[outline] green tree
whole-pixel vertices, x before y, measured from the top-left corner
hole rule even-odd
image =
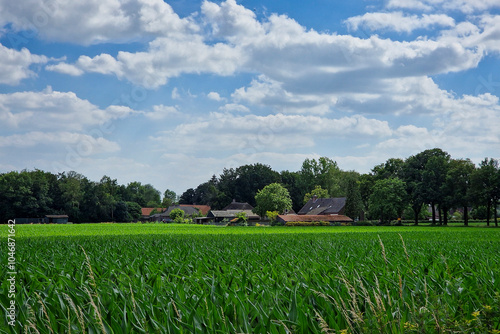
[[[267,211],[277,211],[281,213],[292,208],[292,203],[289,192],[285,187],[278,183],[273,183],[266,186],[262,189],[258,191],[255,197],[256,206],[253,211],[257,214],[262,217],[266,214]]]
[[[468,226],[468,208],[471,202],[471,177],[475,169],[475,165],[468,159],[459,159],[457,160],[451,160],[442,191],[443,195],[443,201],[446,205],[446,207],[462,207],[464,212],[463,218],[465,226]]]
[[[498,160],[485,158],[480,164],[478,169],[476,169],[472,175],[472,190],[474,198],[475,198],[476,206],[486,206],[486,214],[487,224],[489,227],[492,209],[493,208],[495,225],[498,226],[497,216],[497,212],[496,208],[500,197],[500,169]]]
[[[305,159],[300,170],[300,186],[304,189],[311,189],[311,186],[319,185],[328,191],[329,197],[337,197],[341,195],[341,190],[340,181],[341,171],[336,162],[329,158],[325,157],[320,157],[318,160],[314,159]]]
[[[167,208],[172,205],[176,203],[177,199],[177,196],[175,192],[169,189],[165,190],[163,199],[162,203],[162,207]]]
[[[303,200],[303,204],[306,204],[309,200],[315,196],[318,198],[328,198],[328,191],[325,189],[321,188],[321,186],[317,185],[314,189],[309,192],[305,195]]]
[[[126,202],[127,206],[128,215],[129,215],[131,220],[137,221],[137,220],[141,219],[142,216],[141,207],[140,205],[134,202]]]
[[[175,223],[183,223],[184,221],[185,212],[182,210],[177,208],[172,210],[171,211],[169,216],[174,222]]]
[[[114,210],[114,214],[113,216],[117,222],[127,222],[131,221],[131,216],[129,215],[127,203],[123,201],[117,201],[115,205]]]
[[[345,208],[345,215],[354,219],[360,217],[362,212],[363,206],[360,189],[360,184],[359,179],[360,175],[356,172],[353,171],[349,172],[343,172],[342,175],[341,184],[342,188],[345,192],[346,201]]]
[[[405,196],[406,198],[405,183],[397,178],[390,178],[388,179],[382,179],[375,182],[372,195],[371,194],[369,204],[370,214],[373,216],[379,217],[381,223],[386,223],[393,219],[400,217],[406,205]]]

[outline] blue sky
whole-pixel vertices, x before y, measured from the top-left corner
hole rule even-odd
[[[259,162],[271,165],[276,170],[298,170],[304,159],[326,156],[336,160],[342,169],[364,172],[392,157],[405,158],[429,148],[440,147],[456,158],[470,158],[477,163],[486,157],[500,158],[500,3],[496,0],[486,0],[286,1],[233,1],[92,0],[83,2],[64,0],[27,0],[20,2],[0,1],[0,172],[36,168],[54,172],[75,170],[96,181],[106,174],[124,184],[133,181],[152,184],[162,192],[168,188],[180,193],[205,181],[225,168]]]

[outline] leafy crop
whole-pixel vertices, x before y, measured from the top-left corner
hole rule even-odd
[[[17,286],[18,326],[14,332],[2,318],[0,332],[59,333],[377,333],[492,332],[500,330],[500,231],[494,229],[375,227],[282,227],[225,228],[187,225],[132,224],[116,225],[17,226]],[[2,281],[1,305],[7,305],[6,285]],[[0,238],[2,255],[6,242]],[[6,268],[0,268],[0,274],[3,278]]]

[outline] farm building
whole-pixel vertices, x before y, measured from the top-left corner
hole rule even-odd
[[[203,209],[208,211],[206,207],[210,208],[209,206],[199,205],[201,206],[193,205],[173,205],[169,207],[164,211],[164,212],[152,215],[149,218],[150,221],[162,221],[167,222],[171,221],[170,216],[171,211],[175,209],[180,209],[184,211],[185,217],[195,216],[201,214],[199,213],[203,214],[199,207],[204,207],[201,209]]]
[[[245,202],[236,202],[236,201],[234,198],[232,202],[227,206],[220,211],[241,210],[253,210],[253,207],[249,204]]]
[[[296,222],[301,221],[308,222],[319,221],[323,221],[331,223],[343,223],[352,222],[352,219],[344,215],[339,215],[336,214],[332,215],[277,215],[277,221],[284,224],[288,222]]]
[[[67,224],[69,219],[68,215],[47,215],[43,218],[15,218],[16,224]]]
[[[344,214],[346,199],[345,197],[333,198],[318,198],[315,196],[306,203],[298,213],[300,215],[329,215],[336,214],[340,215]]]
[[[252,210],[213,210],[208,213],[207,217],[203,217],[206,222],[206,220],[210,221],[219,222],[225,219],[230,220],[236,218],[236,215],[242,212],[246,213],[246,215],[249,221],[256,221],[260,220],[260,216],[259,216],[252,212]]]

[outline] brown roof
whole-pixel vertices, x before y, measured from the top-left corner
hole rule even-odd
[[[147,216],[151,215],[151,212],[156,209],[158,213],[162,212],[166,210],[166,208],[141,208],[141,215],[143,216]]]
[[[354,221],[350,218],[344,215],[278,215],[279,219],[285,222],[310,221],[318,221],[339,222],[350,222]]]
[[[196,205],[180,204],[181,207],[192,207],[197,209],[201,212],[200,213],[206,216],[207,214],[211,209],[212,208],[208,205]]]

